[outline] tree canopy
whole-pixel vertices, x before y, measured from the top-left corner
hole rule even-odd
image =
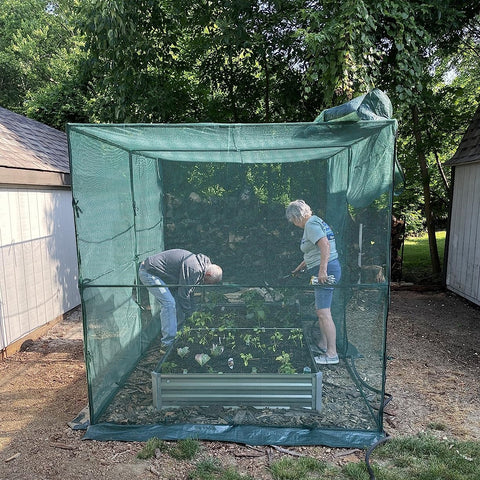
[[[342,103],[375,87],[384,90],[394,103],[394,115],[399,121],[398,155],[407,177],[407,187],[395,205],[396,213],[404,215],[411,230],[427,228],[432,238],[437,227],[444,225],[449,195],[449,177],[442,165],[453,153],[476,109],[480,90],[479,59],[480,3],[475,0],[347,0],[340,2],[333,0],[139,0],[134,2],[127,0],[0,0],[0,102],[2,106],[62,129],[69,122],[265,122],[312,121],[322,110]],[[435,265],[435,249],[432,242],[432,260]]]

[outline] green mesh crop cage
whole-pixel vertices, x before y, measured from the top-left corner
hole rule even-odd
[[[367,447],[382,438],[385,398],[386,330],[389,296],[390,233],[392,199],[398,174],[394,150],[397,123],[391,116],[391,103],[383,93],[376,90],[345,105],[324,111],[314,122],[289,124],[188,124],[68,125],[68,131],[82,305],[90,417],[86,438],[101,440],[132,440],[193,438],[259,444]],[[290,274],[303,258],[299,247],[302,231],[286,220],[285,205],[301,198],[333,229],[343,273],[340,283],[335,284],[331,312],[335,323],[339,364],[317,365],[313,340],[318,323],[314,303],[314,288],[307,273]],[[223,283],[197,286],[193,293],[197,307],[168,349],[162,346],[158,304],[138,278],[139,264],[147,257],[160,251],[178,248],[204,254],[223,268]]]

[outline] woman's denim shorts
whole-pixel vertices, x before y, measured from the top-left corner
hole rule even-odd
[[[322,286],[319,286],[314,288],[315,294],[315,305],[316,309],[323,309],[330,308],[331,306],[334,289],[335,288],[331,288]],[[327,264],[327,275],[333,275],[335,278],[335,283],[339,283],[341,276],[341,266],[339,261],[340,260],[336,259],[331,261]],[[318,265],[309,269],[308,272],[310,276],[318,276]]]

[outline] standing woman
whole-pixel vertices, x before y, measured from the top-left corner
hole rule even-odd
[[[333,275],[336,283],[341,279],[341,268],[336,247],[334,234],[329,226],[320,218],[312,213],[311,207],[302,200],[295,200],[288,205],[286,211],[287,220],[304,230],[300,248],[304,255],[304,259],[292,273],[294,274],[306,268],[310,276],[318,276],[318,284],[327,284],[328,275]],[[331,306],[334,288],[320,287],[315,287],[315,304],[321,335],[317,344],[319,355],[315,357],[316,364],[338,364],[339,360],[336,347],[336,328],[331,315]]]

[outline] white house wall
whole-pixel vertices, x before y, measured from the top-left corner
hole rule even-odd
[[[480,167],[480,163],[455,166],[455,178],[454,193],[452,205],[450,233],[446,282],[447,288],[475,303],[480,304]]]
[[[75,241],[71,191],[62,189],[37,189],[0,187],[0,350],[80,304],[77,280],[78,274]]]

